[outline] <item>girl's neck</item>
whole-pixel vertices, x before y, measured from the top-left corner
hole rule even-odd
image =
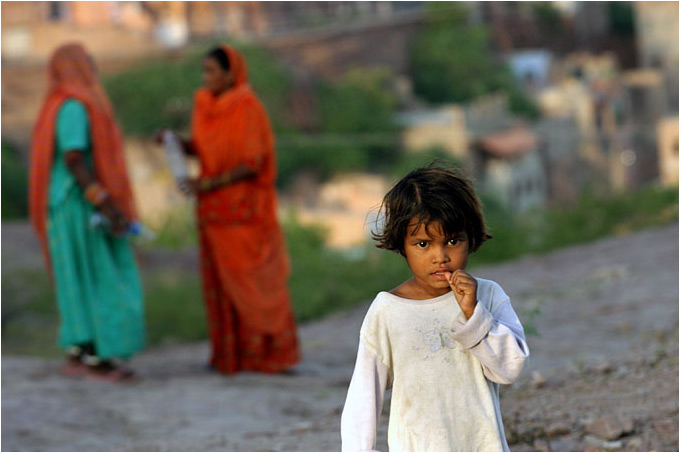
[[[429,291],[417,284],[413,278],[410,278],[400,285],[389,291],[393,295],[406,299],[417,300],[423,300],[432,299],[444,295],[452,290],[449,288],[442,288],[441,290]]]

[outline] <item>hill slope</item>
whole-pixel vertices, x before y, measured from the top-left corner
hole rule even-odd
[[[506,289],[527,328],[538,332],[539,336],[530,336],[531,361],[519,382],[502,390],[502,405],[511,448],[518,450],[597,450],[610,449],[622,451],[678,450],[678,225],[672,225],[489,267],[473,269],[476,275],[498,281]],[[201,367],[208,354],[207,344],[173,345],[146,351],[131,363],[143,380],[129,387],[66,379],[58,374],[59,361],[4,356],[2,362],[2,450],[56,450],[311,451],[340,450],[339,420],[355,357],[359,327],[368,304],[300,327],[305,359],[297,376],[271,376],[248,374],[226,377],[206,373]],[[587,425],[598,417],[616,415],[632,420],[633,432],[609,443],[585,433]],[[378,449],[386,449],[384,421],[380,430]]]

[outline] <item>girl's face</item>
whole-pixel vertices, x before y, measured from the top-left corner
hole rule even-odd
[[[467,265],[469,254],[469,244],[465,231],[454,236],[445,236],[440,222],[434,221],[430,223],[428,229],[424,223],[417,227],[418,219],[413,218],[408,226],[404,244],[404,251],[407,262],[413,274],[413,288],[423,299],[441,296],[451,290],[445,272],[451,273],[459,269],[464,269]]]
[[[231,88],[234,83],[234,79],[232,71],[224,70],[217,60],[211,57],[206,57],[203,61],[203,78],[204,86],[216,96],[221,94]]]

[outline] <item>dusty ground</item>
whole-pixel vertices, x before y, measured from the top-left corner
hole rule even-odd
[[[502,408],[511,448],[518,450],[581,451],[585,450],[678,451],[678,225],[672,225],[495,266],[475,269],[474,274],[500,282],[511,296],[523,322],[537,331],[540,336],[530,336],[531,361],[519,382],[502,390]],[[340,415],[355,356],[359,326],[368,304],[357,308],[301,327],[300,332],[305,357],[297,376],[271,376],[248,374],[227,377],[206,373],[201,367],[208,353],[206,343],[151,349],[131,362],[143,379],[137,384],[126,387],[95,382],[70,380],[57,375],[59,362],[25,357],[2,357],[2,450],[64,451],[104,450],[261,451],[332,451],[340,449],[339,427]],[[633,432],[608,442],[585,432],[587,425],[598,417],[618,415],[633,421]],[[378,447],[386,450],[384,422]],[[3,239],[3,262],[7,255]]]

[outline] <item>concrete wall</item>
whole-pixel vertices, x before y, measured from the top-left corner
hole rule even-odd
[[[533,207],[542,207],[548,202],[548,187],[545,170],[541,157],[537,150],[532,150],[516,158],[510,159],[487,158],[484,167],[482,183],[483,190],[492,195],[512,211],[519,212],[525,211]]]
[[[408,65],[408,44],[410,39],[422,26],[424,20],[422,12],[416,12],[389,18],[335,28],[330,27],[322,31],[303,33],[263,40],[263,44],[292,65],[306,68],[324,77],[333,79],[341,76],[349,69],[359,66],[387,67],[399,75],[405,73]]]
[[[339,176],[317,188],[318,198],[313,206],[292,202],[301,223],[306,224],[317,224],[323,226],[327,233],[327,245],[340,249],[363,245],[370,239],[372,230],[376,228],[375,222],[378,210],[383,197],[390,187],[390,183],[384,176],[365,174],[348,174]]]
[[[143,55],[158,50],[159,46],[151,37],[152,27],[151,18],[139,8],[138,2],[23,2],[2,2],[2,65],[28,65],[44,62],[58,45],[68,41],[80,41],[86,44],[96,58],[128,58]]]
[[[642,67],[657,69],[663,71],[666,89],[668,93],[666,106],[667,112],[673,114],[677,113],[678,109],[679,26],[679,4],[675,1],[637,1],[634,5],[637,33],[637,44]]]
[[[404,127],[402,139],[405,148],[409,151],[422,151],[433,148],[439,148],[462,160],[466,160],[468,156],[468,137],[464,109],[456,105],[449,105],[438,109],[420,112],[416,111],[400,115],[399,119]]]
[[[660,178],[661,183],[666,186],[677,186],[679,177],[678,173],[680,164],[679,159],[679,128],[678,123],[679,117],[674,117],[664,118],[659,124],[657,129],[659,150]]]
[[[179,211],[186,211],[189,215],[193,215],[193,200],[186,197],[179,191],[166,159],[164,149],[148,141],[129,139],[125,143],[125,149],[128,171],[140,216],[144,222],[154,229],[160,227],[172,213]],[[198,174],[196,163],[192,161],[191,169],[193,174]]]

